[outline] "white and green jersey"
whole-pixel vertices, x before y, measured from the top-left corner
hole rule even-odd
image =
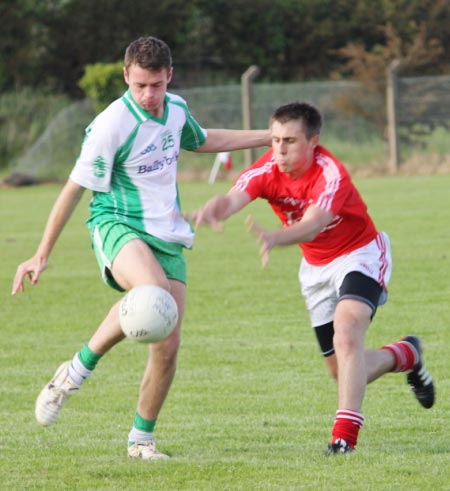
[[[136,104],[129,90],[121,98],[116,100],[94,119],[87,129],[80,155],[69,177],[80,185],[93,191],[93,197],[90,204],[91,216],[88,221],[90,228],[98,223],[110,220],[117,220],[166,241],[179,243],[190,248],[193,242],[193,230],[182,216],[176,180],[180,148],[194,151],[206,141],[206,132],[191,115],[185,101],[180,96],[166,93],[163,118],[156,118]]]

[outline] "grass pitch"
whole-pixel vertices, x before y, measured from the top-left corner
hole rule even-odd
[[[437,384],[437,404],[430,410],[422,409],[411,394],[403,374],[389,374],[368,387],[363,410],[366,420],[355,455],[324,458],[335,410],[335,385],[326,373],[300,295],[296,276],[300,257],[297,247],[274,250],[268,268],[260,268],[257,243],[244,230],[245,211],[228,221],[223,235],[207,229],[199,229],[194,250],[186,252],[189,275],[188,300],[177,376],[155,430],[158,448],[172,456],[171,461],[150,463],[129,460],[126,455],[127,434],[133,418],[140,379],[146,360],[146,347],[125,340],[102,359],[90,381],[66,404],[56,425],[48,428],[39,427],[34,419],[34,399],[61,362],[72,357],[92,333],[119,294],[102,285],[84,224],[87,213],[87,193],[62,235],[38,286],[27,288],[25,295],[9,296],[16,265],[34,253],[50,209],[60,189],[54,186],[0,190],[0,255],[3,264],[0,276],[3,339],[0,349],[1,396],[0,403],[1,490],[159,490],[163,491],[242,490],[450,490],[448,419],[450,412],[448,353],[450,342],[450,240],[449,175],[437,176],[358,179],[358,185],[379,228],[388,231],[392,241],[394,264],[388,305],[380,308],[367,336],[367,346],[376,347],[414,332],[423,338],[427,365]],[[180,183],[184,210],[192,210],[213,194],[227,190],[228,184]],[[259,201],[249,208],[255,219],[268,226],[278,226],[267,204]]]

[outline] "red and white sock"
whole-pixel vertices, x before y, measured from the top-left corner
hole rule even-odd
[[[406,341],[401,341],[394,343],[381,347],[381,349],[389,350],[393,354],[394,358],[394,366],[391,372],[401,372],[408,371],[413,369],[418,360],[418,355],[413,345]]]
[[[354,448],[356,445],[360,428],[363,426],[364,421],[364,417],[360,412],[347,409],[340,409],[336,411],[336,416],[332,432],[332,444],[336,442],[337,439],[342,439],[346,441],[351,448]]]

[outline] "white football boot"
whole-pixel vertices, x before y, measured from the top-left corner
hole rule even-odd
[[[132,458],[138,458],[144,460],[156,460],[169,459],[169,456],[158,451],[156,448],[155,442],[152,440],[148,441],[130,442],[128,446],[128,456]]]
[[[52,379],[42,390],[36,401],[35,410],[35,415],[38,422],[44,426],[48,426],[54,423],[57,419],[62,406],[68,397],[69,397],[80,389],[74,383],[68,375],[68,369],[71,361],[67,361],[60,365]]]

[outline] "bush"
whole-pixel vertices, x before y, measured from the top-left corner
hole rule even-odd
[[[126,87],[123,76],[123,62],[119,61],[115,63],[98,63],[85,66],[85,71],[84,75],[79,82],[79,86],[92,101],[96,111],[100,112],[123,93]]]

